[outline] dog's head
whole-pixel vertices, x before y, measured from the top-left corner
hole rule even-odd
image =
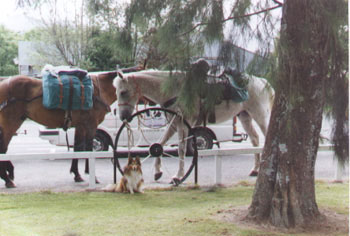
[[[141,162],[139,157],[134,158],[130,157],[128,159],[128,165],[127,163],[128,168],[132,171],[141,171]]]

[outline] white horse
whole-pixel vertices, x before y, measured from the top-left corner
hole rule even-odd
[[[259,146],[259,137],[251,122],[253,118],[260,128],[263,134],[266,136],[270,115],[274,97],[274,90],[265,79],[252,76],[248,76],[249,80],[247,87],[249,95],[249,99],[241,103],[237,103],[230,100],[226,100],[215,106],[215,114],[217,123],[223,122],[228,120],[239,114],[239,118],[244,128],[251,140],[253,146]],[[116,88],[116,92],[118,100],[119,112],[120,119],[123,120],[130,118],[139,99],[144,97],[163,106],[177,96],[178,91],[174,91],[166,94],[162,91],[162,83],[171,76],[184,76],[183,72],[174,72],[150,70],[125,74],[119,73],[113,84]],[[186,152],[186,141],[183,141],[187,134],[179,131],[184,130],[180,127],[183,122],[177,122],[176,126],[179,138],[179,157],[180,159],[178,172],[173,178],[174,182],[181,178],[184,174],[184,156]],[[191,126],[195,125],[199,118],[200,103],[198,98],[197,106],[195,110],[197,112],[190,117],[183,116]],[[160,178],[162,174],[160,158],[155,161],[155,179]],[[250,171],[250,176],[256,176],[259,168],[259,154],[255,154],[255,167]],[[173,135],[175,129],[168,129],[167,133],[159,144],[164,145],[169,138]],[[174,103],[170,109],[181,113],[182,108]]]

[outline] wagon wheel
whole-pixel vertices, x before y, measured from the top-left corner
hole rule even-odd
[[[165,134],[167,129],[174,126],[172,126],[177,118],[183,123],[183,127],[188,131],[188,136],[184,139],[190,140],[194,148],[193,154],[188,152],[185,156],[185,163],[184,176],[173,184],[177,185],[185,181],[195,167],[197,162],[198,155],[196,141],[196,140],[193,134],[192,136],[193,130],[185,119],[184,119],[177,113],[168,109],[158,108],[149,108],[137,112],[131,116],[127,123],[123,123],[119,129],[116,136],[114,146],[114,181],[116,184],[116,167],[123,176],[122,166],[126,165],[126,158],[130,152],[131,156],[137,156],[141,157],[144,178],[146,182],[153,177],[152,171],[146,171],[150,169],[154,170],[153,164],[157,157],[161,157],[163,174],[162,181],[170,182],[172,175],[174,175],[178,169],[179,164],[178,149],[179,140],[176,131],[171,139],[167,141],[163,146],[159,143]],[[197,182],[197,176],[195,173],[195,182]]]

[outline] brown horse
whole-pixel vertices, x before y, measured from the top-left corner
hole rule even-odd
[[[50,128],[63,128],[65,119],[65,111],[60,109],[46,109],[42,103],[42,80],[19,75],[21,76],[10,77],[6,79],[0,79],[0,153],[6,153],[7,149],[12,137],[18,129],[27,118]],[[92,151],[93,138],[95,134],[97,127],[103,120],[106,113],[110,111],[110,105],[117,99],[115,89],[113,85],[113,80],[118,73],[115,71],[91,75],[94,87],[93,102],[93,108],[89,110],[78,110],[72,111],[71,126],[76,128],[75,130],[74,151]],[[0,176],[5,182],[6,187],[10,188],[16,186],[13,182],[14,176],[13,172],[14,168],[10,161],[0,161]],[[73,159],[70,172],[74,174],[74,179],[77,183],[83,181],[78,170],[78,159]],[[137,67],[123,69],[122,71],[129,72],[141,70],[143,68]],[[86,165],[85,172],[88,172],[88,165]]]

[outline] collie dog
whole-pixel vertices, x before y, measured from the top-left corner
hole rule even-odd
[[[128,193],[132,194],[137,193],[143,193],[142,186],[144,181],[141,167],[141,163],[139,157],[133,158],[129,156],[127,165],[125,166],[123,171],[124,175],[117,186],[113,184],[108,186],[102,190],[112,192]]]

